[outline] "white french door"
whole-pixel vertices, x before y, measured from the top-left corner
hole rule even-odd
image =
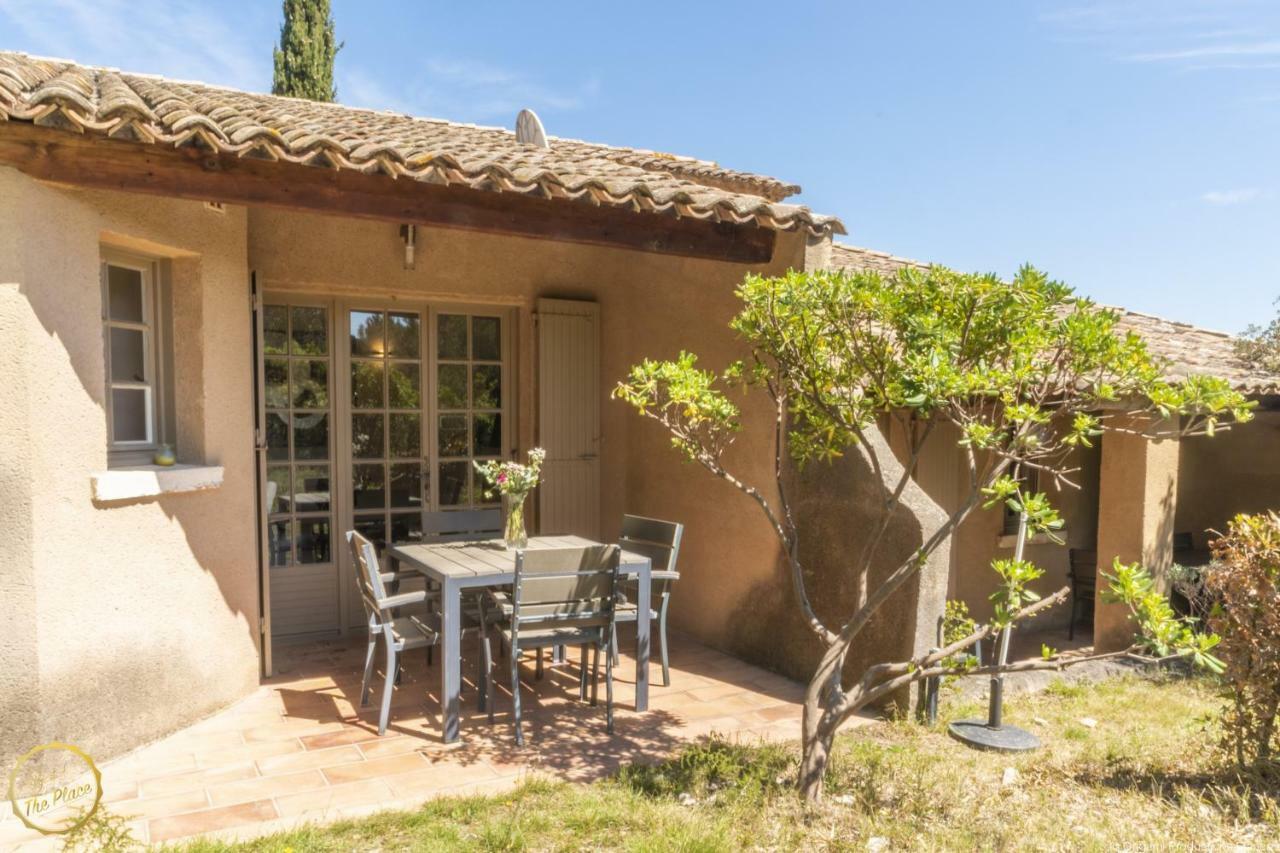
[[[327,345],[309,344],[294,355],[288,339],[293,327],[284,326],[285,342],[279,347],[266,346],[268,436],[280,435],[274,459],[268,449],[268,495],[287,495],[268,502],[271,537],[271,606],[275,636],[340,631],[365,623],[352,564],[342,533],[355,528],[379,548],[422,540],[425,513],[491,506],[474,471],[473,461],[508,457],[514,436],[510,309],[348,299],[320,304]],[[268,298],[264,316],[287,324],[297,312],[301,322],[319,328],[319,317],[301,312],[312,305]]]
[[[291,298],[265,301],[262,312],[262,403],[265,409],[266,473],[263,501],[267,515],[267,551],[271,636],[275,638],[335,631],[339,620],[338,564],[335,559],[334,512],[335,456],[333,450],[334,398],[331,394],[335,345],[330,306],[323,302]]]

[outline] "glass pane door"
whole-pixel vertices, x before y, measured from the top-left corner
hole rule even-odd
[[[353,310],[348,313],[350,451],[351,465],[350,503],[353,528],[376,544],[380,552],[388,542],[397,544],[421,541],[428,469],[424,459],[423,371],[422,366],[424,321],[419,311]]]
[[[503,414],[507,389],[504,367],[506,343],[503,317],[443,312],[436,315],[435,460],[437,467],[437,504],[442,510],[475,508],[496,505],[499,499],[484,497],[485,485],[472,462],[506,458],[507,441]]]
[[[270,300],[264,305],[262,320],[263,399],[266,433],[266,477],[265,490],[272,631],[274,637],[339,630],[339,599],[334,548],[332,491],[333,439],[332,349],[328,306]]]

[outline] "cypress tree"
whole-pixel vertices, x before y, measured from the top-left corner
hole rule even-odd
[[[274,50],[273,94],[330,102],[336,100],[336,89],[334,85],[334,59],[342,45],[336,41],[329,0],[283,0],[283,20],[279,44]]]

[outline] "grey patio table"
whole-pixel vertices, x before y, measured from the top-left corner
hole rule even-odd
[[[462,626],[461,597],[462,590],[514,584],[515,551],[507,550],[500,540],[480,542],[457,542],[392,546],[386,550],[392,571],[400,566],[417,571],[441,587],[441,702],[443,714],[443,742],[450,743],[458,740],[460,727],[461,643]],[[651,597],[651,563],[648,557],[623,549],[621,555],[621,572],[637,580],[637,609],[639,613],[649,613]],[[635,711],[646,711],[648,703],[649,619],[639,619],[636,623],[636,662]],[[578,536],[542,536],[529,538],[528,549],[584,547],[600,544]]]

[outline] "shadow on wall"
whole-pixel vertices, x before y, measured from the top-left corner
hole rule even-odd
[[[1183,441],[1180,450],[1175,530],[1193,533],[1194,547],[1203,552],[1237,513],[1256,513],[1280,509],[1280,412],[1275,409],[1280,400],[1265,398],[1251,423],[1233,426],[1212,438],[1199,437]]]
[[[801,563],[807,568],[807,593],[820,619],[836,632],[856,611],[864,591],[855,570],[870,531],[878,524],[887,493],[862,456],[851,452],[831,463],[813,462],[800,469],[793,464],[785,476],[794,514],[799,526]],[[821,655],[824,646],[802,618],[785,558],[780,560],[772,579],[757,586],[745,599],[753,603],[751,611],[740,615],[729,641],[732,653],[807,683]],[[853,643],[845,668],[846,680],[876,663],[906,659],[912,654],[918,630],[933,636],[936,624],[920,625],[920,613],[940,608],[947,584],[948,546],[944,543],[925,567],[885,602]],[[920,521],[904,503],[897,508],[885,533],[869,578],[869,595],[883,579],[922,545],[924,536]],[[891,702],[905,708],[908,693],[902,690]],[[921,597],[935,599],[932,605]]]
[[[252,467],[250,327],[247,301],[238,286],[244,279],[243,216],[234,214],[210,223],[200,204],[56,189],[18,178],[16,198],[38,213],[27,218],[15,297],[0,304],[0,323],[21,362],[5,368],[6,399],[23,405],[17,434],[7,436],[26,468],[21,494],[30,498],[26,551],[15,572],[26,579],[18,622],[0,630],[0,648],[10,647],[10,633],[30,629],[39,642],[22,661],[7,660],[0,674],[0,761],[50,739],[77,743],[100,761],[154,739],[242,696],[257,684],[257,580]],[[109,504],[93,502],[90,474],[107,467],[100,249],[115,223],[127,223],[130,232],[194,247],[172,251],[174,383],[178,393],[179,458],[226,467],[221,489]],[[124,247],[159,255],[161,244]],[[207,360],[221,358],[217,371],[206,370]],[[212,320],[220,327],[210,335],[204,326]]]

